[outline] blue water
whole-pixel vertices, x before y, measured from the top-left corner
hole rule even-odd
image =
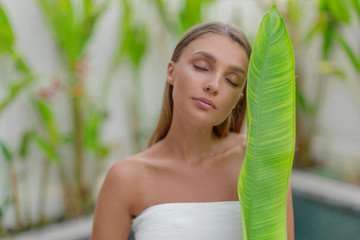
[[[297,195],[293,195],[295,230],[295,239],[298,240],[360,240],[360,212],[353,211],[349,209],[336,207],[323,203],[303,198]]]

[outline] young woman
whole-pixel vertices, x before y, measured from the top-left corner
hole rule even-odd
[[[215,22],[210,22],[193,27],[180,40],[167,67],[167,79],[161,115],[158,125],[150,140],[148,150],[119,161],[109,170],[97,201],[91,240],[126,240],[132,225],[137,240],[169,239],[173,240],[206,239],[242,239],[242,228],[240,207],[237,190],[238,178],[244,158],[246,145],[246,136],[239,134],[244,119],[246,104],[246,79],[251,51],[251,46],[243,32],[231,25]],[[288,203],[288,239],[293,239],[293,215],[291,191],[289,186]]]

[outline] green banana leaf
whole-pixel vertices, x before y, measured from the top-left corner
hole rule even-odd
[[[291,170],[295,144],[295,80],[294,59],[292,47],[285,25],[277,10],[275,4],[262,19],[255,42],[250,62],[247,89],[247,148],[244,161],[239,178],[238,189],[242,215],[244,239],[254,240],[259,239],[263,240],[270,239],[278,240],[287,239],[287,226],[286,211],[288,183]]]

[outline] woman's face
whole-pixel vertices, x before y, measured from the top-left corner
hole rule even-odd
[[[168,65],[167,76],[168,82],[173,86],[174,116],[179,116],[196,121],[201,125],[208,126],[215,126],[220,124],[230,115],[232,110],[240,99],[245,83],[248,65],[248,57],[244,48],[238,43],[230,39],[229,37],[216,34],[206,34],[191,42],[183,51],[178,61],[175,63],[171,61]]]

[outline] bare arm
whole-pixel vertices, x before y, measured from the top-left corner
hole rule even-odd
[[[287,239],[290,240],[294,240],[294,220],[293,205],[292,196],[291,185],[289,181],[288,193],[287,202]]]
[[[129,187],[130,177],[126,167],[120,166],[124,164],[117,164],[110,169],[106,177],[97,200],[95,211],[92,233],[91,240],[116,240],[127,240],[131,225],[131,211],[130,213],[131,204],[132,186]]]

